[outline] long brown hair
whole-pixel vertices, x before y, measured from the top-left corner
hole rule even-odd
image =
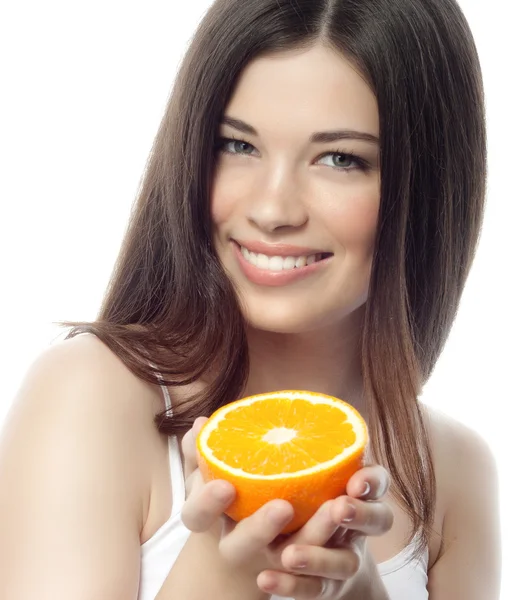
[[[176,405],[173,418],[162,412],[156,418],[160,431],[169,435],[184,432],[199,415],[209,415],[218,407],[241,396],[250,369],[244,323],[232,286],[212,247],[209,193],[216,159],[214,148],[219,123],[241,71],[252,60],[263,55],[325,44],[349,60],[365,79],[377,97],[380,125],[381,203],[362,343],[363,374],[369,403],[372,448],[375,460],[389,468],[398,500],[413,521],[413,533],[420,531],[422,543],[416,554],[425,549],[434,518],[435,478],[428,434],[417,399],[440,354],[453,322],[478,240],[482,220],[486,181],[486,139],[483,89],[479,59],[467,22],[455,0],[216,0],[202,20],[182,62],[144,174],[142,184],[102,307],[95,322],[62,322],[71,329],[66,338],[85,332],[95,333],[138,377],[155,384],[161,383],[150,362],[168,386],[194,383],[215,363],[217,373],[204,390]]]

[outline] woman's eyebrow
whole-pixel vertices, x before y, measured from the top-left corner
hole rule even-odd
[[[310,143],[324,143],[347,139],[364,141],[373,144],[378,145],[379,141],[378,137],[369,133],[348,129],[341,129],[332,131],[314,132],[310,137]],[[242,120],[230,117],[226,115],[220,120],[220,124],[228,125],[246,134],[250,135],[259,136],[256,129]]]

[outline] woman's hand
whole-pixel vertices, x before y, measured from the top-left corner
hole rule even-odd
[[[366,545],[367,536],[379,536],[388,531],[393,524],[393,514],[389,505],[382,500],[389,487],[389,474],[382,466],[376,465],[363,468],[354,474],[347,484],[347,495],[324,503],[319,510],[302,529],[288,537],[279,547],[281,567],[265,570],[258,575],[257,585],[267,593],[298,600],[342,598],[359,591],[363,599],[368,600],[373,597],[370,591],[376,569]]]
[[[366,545],[367,535],[381,535],[390,529],[393,519],[391,508],[381,500],[390,485],[387,471],[379,466],[365,467],[353,475],[347,486],[347,495],[325,502],[303,528],[288,536],[279,535],[283,528],[293,517],[293,507],[283,500],[273,500],[247,518],[236,524],[223,514],[235,497],[235,489],[227,481],[217,480],[205,484],[197,468],[195,444],[196,436],[206,418],[199,418],[184,438],[183,447],[188,498],[183,508],[182,517],[186,526],[193,532],[203,532],[215,529],[218,537],[220,554],[229,568],[243,569],[257,580],[257,585],[264,593],[302,600],[316,598],[338,598],[366,583],[367,570],[371,565]]]
[[[206,533],[216,536],[219,554],[226,566],[231,569],[237,567],[239,574],[249,574],[254,580],[262,570],[273,567],[282,568],[279,560],[270,560],[274,554],[271,550],[273,543],[287,524],[293,517],[294,511],[289,503],[280,499],[271,501],[247,518],[237,524],[223,513],[235,499],[236,490],[228,481],[216,480],[205,483],[197,466],[196,437],[207,418],[199,417],[183,439],[184,469],[186,484],[186,499],[181,514],[183,523],[194,533]]]

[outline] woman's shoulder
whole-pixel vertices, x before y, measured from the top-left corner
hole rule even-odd
[[[454,459],[459,458],[465,460],[480,455],[493,457],[491,446],[484,437],[471,427],[440,410],[426,404],[421,403],[421,407],[437,465],[442,470],[453,471],[452,475],[454,479]]]
[[[156,387],[139,380],[96,336],[82,335],[53,345],[39,354],[27,370],[4,424],[0,444],[0,553],[4,558],[0,567],[0,577],[13,598],[23,589],[27,597],[39,595],[38,590],[47,589],[55,598],[136,597],[139,573],[140,535],[149,508],[153,459],[156,455],[156,428],[152,418],[158,409]],[[32,573],[31,582],[27,578],[28,564]]]
[[[134,374],[108,346],[93,334],[81,334],[72,338],[55,343],[38,354],[30,365],[22,382],[15,404],[22,398],[29,402],[34,397],[23,392],[38,381],[40,388],[52,389],[58,392],[48,399],[48,409],[87,410],[92,409],[103,418],[123,417],[131,427],[137,424],[145,424],[145,418],[153,416],[162,408],[158,387],[142,380]],[[93,396],[89,405],[84,405],[81,399],[89,395]],[[62,391],[69,391],[70,393],[58,393]]]
[[[141,511],[142,523],[145,519],[149,504],[151,469],[150,457],[154,456],[158,433],[153,418],[164,407],[159,388],[140,379],[94,334],[82,334],[72,338],[55,343],[38,354],[28,368],[7,416],[2,437],[23,435],[23,431],[41,430],[43,422],[58,437],[57,443],[71,444],[73,436],[85,443],[87,451],[92,453],[95,468],[110,460],[124,467],[120,478],[123,486],[128,486],[137,502],[136,510]]]
[[[481,579],[484,591],[499,583],[500,571],[500,535],[498,469],[492,448],[485,438],[472,428],[440,411],[426,407],[428,429],[431,435],[436,476],[439,495],[443,503],[443,536],[439,550],[429,572],[429,590],[461,590],[463,585],[477,586],[477,573],[481,573]],[[462,570],[463,563],[467,567]]]
[[[443,515],[444,522],[449,515],[460,511],[463,505],[468,503],[471,495],[489,488],[494,495],[497,476],[496,459],[490,444],[478,431],[442,411],[422,403],[422,411],[430,439],[437,484],[437,495]]]

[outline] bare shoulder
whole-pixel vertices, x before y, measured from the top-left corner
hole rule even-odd
[[[500,519],[497,463],[491,446],[478,432],[446,414],[424,406],[427,425],[431,438],[439,493],[442,502],[443,518],[443,537],[440,552],[429,573],[429,597],[435,600],[448,598],[459,599],[497,599],[500,582]]]
[[[139,445],[132,442],[151,433],[155,427],[153,419],[157,411],[161,409],[160,395],[153,386],[135,376],[117,356],[96,336],[84,334],[59,342],[42,351],[30,364],[6,418],[4,438],[18,421],[23,418],[25,428],[38,426],[43,419],[66,425],[69,421],[71,428],[79,427],[106,426],[111,427],[117,442],[129,443],[130,451]]]
[[[490,472],[496,470],[496,462],[491,448],[486,439],[475,430],[454,418],[440,411],[426,405],[421,405],[433,446],[433,450],[441,475],[451,472],[451,481],[457,485],[458,474],[463,472],[464,467],[472,468],[487,467]],[[460,466],[457,470],[456,465]]]
[[[7,416],[0,437],[0,528],[3,532],[0,541],[0,577],[14,600],[36,597],[56,599],[106,597],[136,598],[139,573],[140,534],[149,504],[151,445],[156,429],[152,419],[159,408],[156,389],[135,376],[99,339],[92,335],[82,335],[54,345],[42,352],[29,367]]]
[[[2,439],[7,439],[11,432],[22,426],[28,435],[33,429],[41,429],[44,422],[64,432],[73,430],[79,434],[97,432],[94,442],[103,440],[103,434],[107,431],[112,434],[113,445],[106,450],[127,451],[127,462],[135,463],[135,470],[123,472],[130,477],[130,485],[142,490],[142,476],[149,478],[148,465],[141,457],[146,455],[146,448],[155,430],[154,417],[161,407],[159,394],[153,386],[135,376],[117,356],[96,336],[83,334],[55,344],[40,353],[29,367],[7,416]],[[96,443],[91,449],[96,453],[104,450]]]
[[[22,392],[25,385],[31,385],[35,377],[39,377],[41,383],[51,383],[56,386],[71,385],[105,386],[111,393],[116,390],[122,391],[114,405],[116,409],[120,407],[119,397],[127,396],[132,392],[131,403],[140,395],[151,392],[153,387],[137,378],[113,352],[95,335],[83,334],[70,339],[56,343],[40,353],[29,367],[27,374],[22,386]],[[145,401],[140,404],[145,406]]]
[[[462,490],[468,488],[473,482],[481,488],[486,484],[492,486],[497,479],[497,467],[495,458],[491,448],[486,439],[475,430],[454,418],[427,405],[422,405],[422,410],[431,441],[439,494],[444,514],[448,512],[457,503],[462,502]],[[479,481],[477,477],[479,473],[486,477],[487,482]]]

